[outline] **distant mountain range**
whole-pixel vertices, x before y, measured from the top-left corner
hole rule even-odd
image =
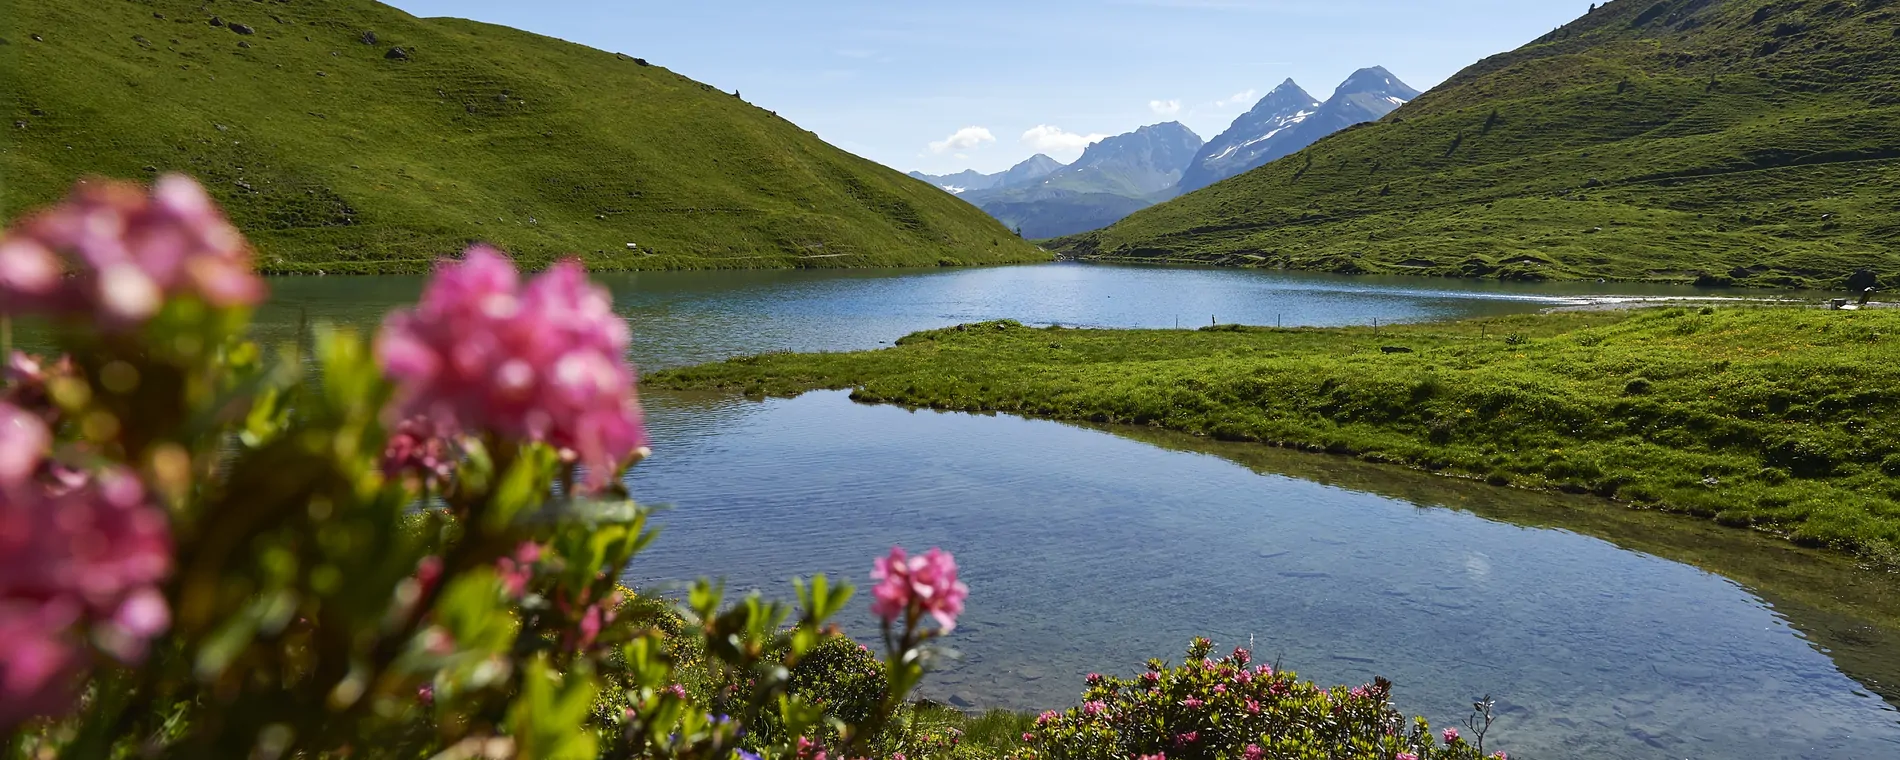
[[[1230,127],[1205,145],[1186,169],[1180,185],[1184,191],[1197,189],[1258,166],[1292,152],[1283,148],[1289,143],[1290,132],[1320,111],[1323,105],[1289,78],[1259,101],[1251,110],[1237,118]]]
[[[1229,129],[1207,144],[1193,160],[1179,186],[1182,195],[1266,164],[1300,150],[1346,127],[1377,120],[1420,95],[1381,66],[1358,70],[1335,90],[1333,97],[1321,104],[1289,79],[1260,101],[1256,107],[1236,120]]]
[[[936,176],[914,172],[910,175],[957,195],[1032,239],[1071,235],[1103,228],[1139,210],[1245,172],[1295,152],[1348,126],[1378,119],[1420,94],[1380,66],[1357,71],[1322,104],[1288,79],[1210,143],[1177,121],[1148,126],[1092,144],[1074,164],[1064,166],[1041,154],[1005,172],[987,175],[972,171]]]
[[[908,173],[911,177],[925,181],[953,194],[961,195],[967,192],[1019,186],[1033,182],[1064,167],[1062,163],[1044,154],[1039,153],[1007,170],[992,174],[984,174],[971,170],[948,175],[930,175],[915,171]]]
[[[1204,142],[1186,126],[1171,122],[1142,127],[1134,132],[1104,139],[1088,147],[1077,161],[1031,183],[965,192],[961,196],[1030,239],[1054,237],[1098,229],[1167,197],[1178,182],[1185,167]]]

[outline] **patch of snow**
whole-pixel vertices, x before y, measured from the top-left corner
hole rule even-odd
[[[1384,99],[1396,106],[1404,105],[1408,101],[1394,96],[1388,96]]]
[[[941,188],[951,193],[959,195],[967,191],[968,188],[950,185],[945,185]]]
[[[1236,152],[1241,146],[1239,145],[1234,145],[1229,147],[1221,153],[1208,159],[1210,161],[1217,161],[1225,158]]]

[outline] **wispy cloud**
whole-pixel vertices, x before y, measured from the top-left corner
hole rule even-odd
[[[1171,117],[1180,113],[1182,109],[1181,101],[1177,99],[1170,100],[1150,100],[1148,106],[1157,116]]]
[[[1250,105],[1258,100],[1259,95],[1256,89],[1249,89],[1215,102],[1216,107],[1228,108],[1245,105]]]
[[[996,138],[987,128],[976,126],[969,126],[958,130],[942,140],[929,143],[929,148],[933,153],[941,154],[953,151],[966,151],[974,149],[986,143],[995,142]]]
[[[1095,142],[1105,139],[1110,135],[1095,133],[1085,135],[1066,131],[1059,127],[1051,125],[1039,125],[1022,134],[1021,141],[1035,151],[1050,154],[1058,159],[1069,160]]]

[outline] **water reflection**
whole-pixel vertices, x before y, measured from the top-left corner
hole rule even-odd
[[[636,568],[635,580],[662,586],[714,571],[783,597],[791,575],[816,571],[862,580],[871,557],[896,543],[956,550],[976,592],[955,642],[965,657],[929,682],[929,694],[966,704],[1035,707],[1070,704],[1088,670],[1128,672],[1147,657],[1175,657],[1193,634],[1243,643],[1323,681],[1357,683],[1381,674],[1396,680],[1403,707],[1445,722],[1486,691],[1502,698],[1501,741],[1518,757],[1900,757],[1900,715],[1869,691],[1895,698],[1898,609],[1892,580],[1857,573],[1836,559],[1738,532],[1561,497],[1497,490],[1343,460],[1124,429],[1113,435],[1054,423],[856,406],[839,393],[757,403],[722,396],[649,396],[657,456],[633,476],[641,499],[678,506],[659,519],[668,532]],[[874,347],[916,330],[986,319],[1112,327],[1166,327],[1209,319],[1256,324],[1334,325],[1527,312],[1584,295],[1705,295],[1692,289],[1589,284],[1533,285],[1216,270],[1049,265],[957,270],[662,273],[603,276],[636,331],[635,361],[650,369],[774,350],[848,350]],[[291,339],[306,319],[371,330],[388,308],[414,301],[420,277],[280,278],[256,328],[266,342]],[[871,633],[860,601],[856,633]],[[30,325],[20,343],[37,348]]]
[[[635,472],[635,493],[678,507],[660,518],[668,533],[636,567],[634,581],[663,584],[718,570],[737,588],[761,587],[779,596],[793,574],[822,571],[862,580],[870,558],[893,543],[956,550],[974,590],[967,620],[954,639],[964,659],[930,680],[927,694],[968,704],[1036,708],[1071,703],[1088,671],[1130,672],[1147,657],[1176,657],[1190,635],[1207,634],[1228,645],[1253,640],[1256,651],[1325,682],[1359,683],[1380,674],[1397,680],[1402,707],[1445,722],[1484,692],[1500,696],[1502,745],[1523,757],[1879,757],[1900,754],[1900,715],[1862,685],[1892,683],[1893,598],[1832,559],[1736,532],[1594,506],[1589,500],[1488,489],[1398,470],[1268,450],[1169,451],[1191,442],[1139,431],[1143,441],[1055,423],[855,405],[836,392],[789,400],[734,401],[652,398],[660,455]],[[1750,577],[1751,588],[1651,551]],[[854,607],[855,633],[870,633],[868,615]],[[704,428],[693,418],[708,408],[714,421]]]
[[[1567,530],[1604,540],[1625,549],[1654,555],[1721,575],[1759,596],[1821,652],[1829,654],[1847,674],[1900,709],[1900,583],[1890,574],[1867,571],[1845,557],[1793,545],[1780,539],[1674,515],[1632,509],[1600,499],[1512,491],[1501,499],[1499,489],[1468,480],[1394,472],[1390,466],[1369,464],[1345,457],[1309,454],[1264,446],[1221,442],[1166,430],[1092,425],[1085,426],[1170,450],[1219,456],[1263,475],[1290,477],[1375,494],[1425,507],[1454,509],[1523,526]]]
[[[644,368],[676,366],[769,351],[829,351],[873,348],[919,330],[990,319],[1017,319],[1026,323],[1102,327],[1192,327],[1216,319],[1224,323],[1304,325],[1370,324],[1526,312],[1587,297],[1708,295],[1710,291],[1674,286],[1582,283],[1526,284],[1405,277],[1364,277],[1248,270],[1054,264],[966,269],[888,270],[791,270],[600,274],[595,278],[613,290],[617,307],[635,329],[634,359]],[[258,315],[258,334],[270,341],[290,338],[305,318],[371,329],[389,308],[412,302],[423,281],[418,276],[273,278],[273,299]]]

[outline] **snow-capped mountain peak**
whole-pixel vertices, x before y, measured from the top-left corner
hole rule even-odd
[[[1381,66],[1355,71],[1324,104],[1319,102],[1290,79],[1282,83],[1220,135],[1209,141],[1187,170],[1179,186],[1180,193],[1190,192],[1289,155],[1347,126],[1380,118],[1419,95]]]

